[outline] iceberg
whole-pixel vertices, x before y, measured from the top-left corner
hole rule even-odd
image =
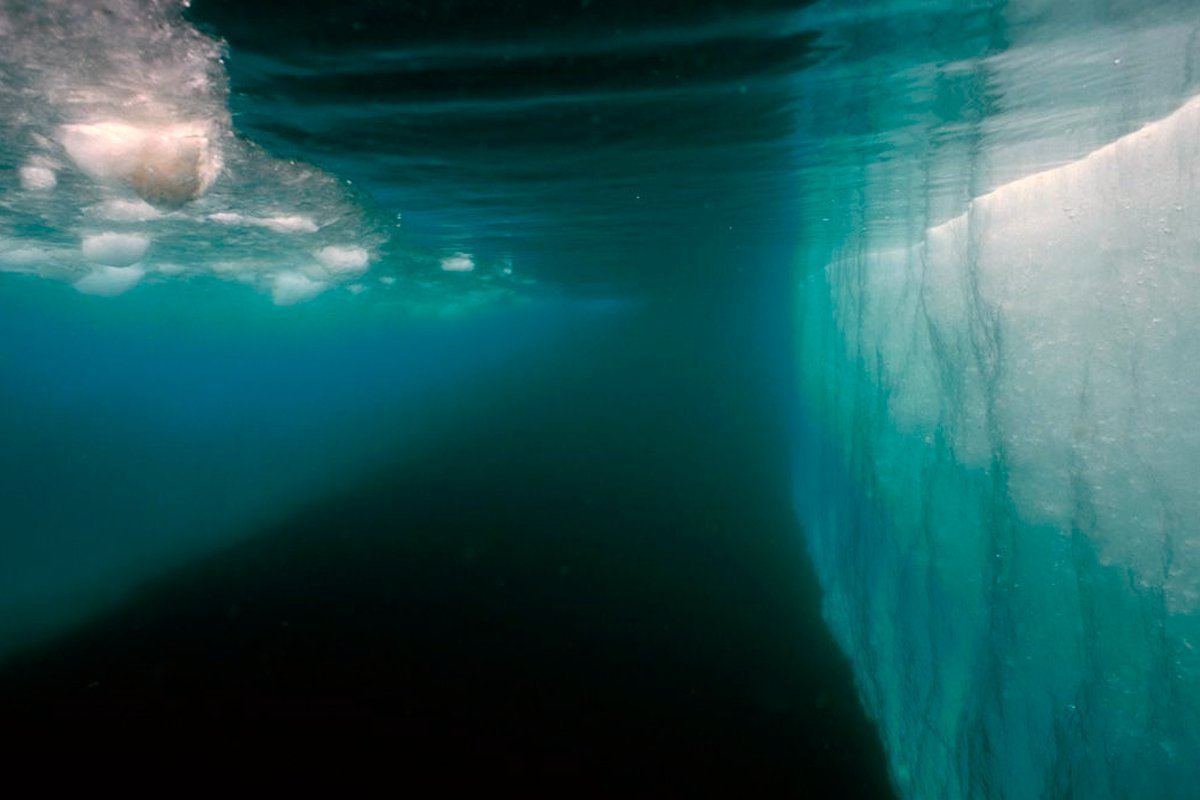
[[[797,449],[796,504],[825,593],[825,615],[854,665],[864,703],[876,718],[900,795],[915,798],[1169,798],[1193,796],[1200,768],[1200,380],[1191,362],[1200,340],[1200,101],[1186,67],[1196,53],[1194,13],[1170,16],[1173,5],[1137,10],[1059,37],[1036,21],[1037,3],[1009,6],[1010,43],[970,61],[910,64],[904,78],[911,86],[962,79],[992,104],[953,135],[910,127],[891,130],[888,157],[865,161],[838,202],[849,218],[806,251],[798,296],[802,419]],[[907,125],[928,97],[915,91],[899,118]],[[1080,75],[1089,75],[1104,90],[1090,98]]]

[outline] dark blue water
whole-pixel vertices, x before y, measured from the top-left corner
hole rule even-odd
[[[792,316],[798,192],[796,75],[818,58],[813,35],[796,24],[796,3],[245,3],[197,0],[182,14],[169,3],[112,3],[86,15],[70,4],[0,4],[8,35],[41,42],[5,64],[11,87],[4,154],[14,188],[6,188],[0,275],[0,455],[4,524],[0,540],[0,702],[9,718],[30,722],[159,718],[203,727],[239,719],[292,720],[327,733],[326,719],[387,724],[387,742],[411,755],[413,775],[434,774],[426,755],[470,760],[478,772],[456,778],[484,787],[543,785],[686,793],[715,787],[770,795],[889,796],[884,758],[843,659],[826,632],[790,495],[795,400]],[[221,174],[195,198],[196,182],[155,184],[198,139],[225,148]],[[163,134],[163,109],[216,127]],[[95,88],[60,51],[91,50]],[[118,113],[157,133],[89,127]],[[169,147],[168,166],[112,166]],[[26,96],[47,97],[50,111],[20,114]],[[107,232],[143,255],[130,266]],[[79,148],[102,148],[99,168]]]

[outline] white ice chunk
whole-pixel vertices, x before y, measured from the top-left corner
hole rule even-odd
[[[0,270],[12,272],[23,272],[30,271],[35,267],[48,261],[51,257],[45,250],[36,247],[18,246],[5,250],[0,250]]]
[[[163,216],[162,212],[143,200],[112,199],[89,208],[89,211],[98,216],[111,221],[122,222],[139,222],[157,219]]]
[[[59,138],[68,155],[83,172],[96,179],[127,185],[145,200],[159,206],[172,207],[182,205],[200,196],[209,188],[221,171],[222,161],[211,123],[204,121],[136,125],[112,120],[92,123],[63,125],[60,129]]]
[[[44,191],[52,189],[57,185],[57,177],[53,169],[45,166],[28,165],[20,168],[19,173],[20,182],[23,189],[33,191]]]
[[[271,285],[272,299],[276,305],[290,305],[312,299],[326,289],[327,285],[320,281],[315,281],[300,273],[291,271],[286,271],[277,274],[274,278]]]
[[[844,208],[849,235],[825,269],[803,269],[799,363],[804,387],[804,443],[797,447],[799,507],[825,590],[825,615],[855,660],[865,698],[892,756],[893,773],[905,797],[1171,797],[1188,795],[1200,746],[1192,721],[1200,717],[1200,480],[1200,374],[1194,366],[1200,342],[1200,96],[1170,114],[1079,157],[1011,180],[963,205],[962,214],[938,225],[929,210],[961,194],[943,187],[939,157],[965,173],[987,175],[995,144],[950,146],[944,156],[928,156],[929,139],[890,160],[908,163],[901,179],[878,157],[844,181],[844,195],[814,194],[813,209]],[[1059,78],[1059,52],[1041,52],[1040,79],[1074,96],[1083,80]],[[1128,108],[1117,102],[1104,113],[1119,118]]]
[[[282,233],[310,233],[318,230],[318,226],[311,218],[300,215],[279,215],[254,221],[271,230]]]
[[[355,246],[338,246],[334,245],[321,248],[315,252],[316,258],[329,273],[346,275],[358,273],[367,270],[368,260],[368,255],[365,249]]]
[[[149,244],[149,238],[141,235],[109,232],[85,237],[82,242],[82,253],[87,260],[95,263],[117,267],[129,266],[141,260]]]
[[[116,296],[124,293],[140,282],[146,272],[139,267],[132,267],[101,266],[93,269],[90,273],[73,284],[74,288],[83,293],[101,296]]]
[[[209,219],[223,224],[234,225],[246,225],[262,227],[278,233],[310,233],[315,232],[320,228],[310,217],[299,215],[279,215],[261,218],[249,216],[234,212],[218,212],[208,215]]]
[[[441,264],[441,270],[449,272],[469,272],[475,270],[475,264],[473,258],[470,254],[460,253],[442,259]]]

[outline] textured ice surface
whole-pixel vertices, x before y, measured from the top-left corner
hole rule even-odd
[[[1200,773],[1200,381],[1192,363],[1200,345],[1200,90],[1192,71],[1200,18],[1188,4],[1012,3],[974,16],[965,5],[921,5],[928,17],[899,15],[900,4],[867,4],[835,25],[848,53],[822,76],[842,129],[865,131],[821,146],[842,149],[810,175],[808,268],[801,282],[800,358],[804,401],[797,502],[826,594],[826,614],[854,663],[865,701],[878,720],[900,792],[912,798],[1192,798]],[[863,33],[891,22],[890,45]]]
[[[441,264],[441,270],[449,272],[468,272],[473,271],[475,266],[474,261],[470,255],[459,253],[442,259]]]
[[[317,250],[314,254],[324,273],[330,275],[343,274],[356,275],[367,269],[368,261],[368,255],[366,251],[359,247],[328,246]]]
[[[0,159],[23,166],[0,176],[0,271],[20,271],[74,284],[78,288],[119,285],[110,273],[92,270],[92,262],[122,268],[141,259],[114,258],[116,235],[155,241],[142,265],[149,281],[207,276],[248,283],[288,303],[308,299],[363,272],[376,260],[385,235],[340,181],[314,167],[273,158],[232,132],[220,43],[195,30],[182,16],[183,0],[49,0],[37,3],[0,0]],[[291,275],[296,271],[311,278],[301,292]]]

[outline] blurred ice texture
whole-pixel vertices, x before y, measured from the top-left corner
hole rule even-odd
[[[132,289],[144,278],[157,282],[203,276],[251,284],[282,305],[303,301],[358,277],[379,257],[385,231],[344,183],[311,165],[275,158],[233,132],[221,44],[184,20],[184,0],[48,0],[36,3],[0,0],[0,161],[17,167],[0,174],[0,272],[17,272],[67,282],[86,294],[117,295]]]

